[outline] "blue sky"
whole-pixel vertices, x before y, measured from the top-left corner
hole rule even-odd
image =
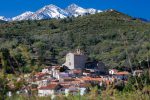
[[[94,8],[102,10],[108,9],[112,8],[132,16],[137,17],[143,18],[150,19],[150,0],[0,0],[0,16],[13,17],[22,13],[26,11],[35,11],[41,8],[46,5],[51,4],[57,5],[58,6],[62,8],[64,8],[73,3],[74,3],[85,8]]]

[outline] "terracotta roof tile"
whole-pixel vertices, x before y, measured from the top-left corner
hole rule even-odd
[[[58,87],[58,84],[57,84],[48,84],[50,85],[39,88],[40,90],[44,90],[55,89],[57,85]]]
[[[124,72],[117,72],[116,75],[128,75],[130,73],[126,71],[122,71]]]

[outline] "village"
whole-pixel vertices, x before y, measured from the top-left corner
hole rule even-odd
[[[24,94],[31,95],[30,91],[37,91],[37,95],[40,97],[46,96],[50,96],[53,98],[56,96],[62,94],[60,95],[68,96],[69,94],[74,95],[78,94],[83,95],[89,92],[92,85],[94,88],[94,86],[106,88],[109,84],[110,85],[117,83],[119,81],[126,83],[129,76],[131,75],[135,76],[136,75],[140,75],[144,72],[141,70],[136,70],[132,73],[131,73],[128,71],[119,71],[116,69],[108,69],[103,62],[99,61],[89,62],[85,61],[87,60],[87,57],[82,53],[80,49],[78,49],[74,52],[69,52],[66,56],[66,62],[60,66],[48,66],[44,68],[43,68],[41,72],[38,72],[32,75],[24,75],[25,80],[28,85],[23,87],[22,88],[20,91],[17,91],[17,94]],[[11,96],[12,93],[10,92],[9,91],[8,96]]]

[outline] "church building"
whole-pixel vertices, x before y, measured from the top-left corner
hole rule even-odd
[[[66,66],[70,69],[83,69],[85,66],[87,58],[81,51],[80,49],[77,49],[77,51],[73,53],[71,52],[66,55],[66,62],[62,65],[65,66]]]

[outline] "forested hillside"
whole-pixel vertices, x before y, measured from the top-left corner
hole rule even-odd
[[[0,45],[2,62],[4,62],[3,65],[8,67],[14,66],[23,67],[26,72],[32,70],[30,66],[36,66],[35,69],[43,65],[60,64],[64,63],[65,54],[70,51],[72,51],[79,47],[84,51],[86,55],[90,57],[89,61],[90,60],[99,60],[103,61],[106,65],[110,67],[114,67],[129,66],[128,57],[131,59],[132,66],[138,66],[140,61],[143,66],[146,66],[146,61],[150,53],[150,23],[145,23],[139,20],[130,17],[126,15],[116,11],[108,11],[106,12],[74,18],[44,20],[36,21],[23,21],[4,23],[0,24]],[[8,59],[12,59],[16,63],[10,64]],[[9,57],[4,57],[7,55]]]
[[[5,21],[1,20],[0,19],[0,23],[7,23]]]

